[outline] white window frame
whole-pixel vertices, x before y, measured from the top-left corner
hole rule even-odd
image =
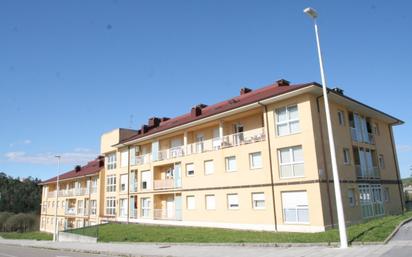
[[[348,148],[343,148],[343,164],[346,165],[350,165],[351,163],[350,149]]]
[[[117,161],[116,152],[112,152],[114,153],[107,154],[105,164],[106,162],[106,168],[107,170],[111,170],[116,169],[117,163]]]
[[[141,205],[141,217],[144,218],[148,218],[150,217],[151,207],[151,198],[149,197],[144,197],[140,199]],[[146,201],[147,205],[144,204]]]
[[[128,191],[128,174],[121,174],[120,177],[120,192],[124,192],[123,193]]]
[[[127,217],[128,207],[128,199],[126,198],[120,198],[119,201],[119,217],[123,217],[123,218]],[[126,202],[126,205],[124,206],[121,204],[124,202]]]
[[[378,156],[378,160],[379,168],[381,169],[385,169],[385,163],[384,156],[383,154],[379,154]]]
[[[309,207],[307,191],[283,191],[285,192],[281,192],[282,202],[282,206],[283,220],[285,224],[310,224],[310,220]],[[296,221],[288,221],[286,220],[285,207],[284,196],[287,194],[299,193],[303,193],[304,192],[306,196],[306,204],[304,205],[297,205],[292,208],[287,208],[287,209],[296,211],[295,212],[296,218]],[[308,214],[307,213],[308,220],[306,221],[300,221],[298,211],[300,210],[306,210]]]
[[[346,125],[345,112],[341,110],[338,110],[337,115],[338,113],[338,122],[340,126],[344,126]]]
[[[145,170],[141,171],[141,189],[144,190],[150,190],[152,187],[152,177],[151,170]],[[145,179],[143,174],[148,174],[146,178]],[[146,181],[146,188],[144,188],[144,184]]]
[[[249,153],[249,165],[251,170],[260,169],[263,167],[262,153],[260,152],[252,152],[254,153]],[[256,165],[254,162],[254,155],[258,155],[260,159],[260,165]]]
[[[278,149],[279,171],[279,175],[281,179],[300,178],[305,177],[305,171],[304,164],[304,160],[302,161],[295,161],[293,157],[294,156],[293,153],[294,149],[299,148],[300,148],[302,152],[302,156],[304,159],[304,154],[302,145],[296,145],[298,146],[293,146],[289,147],[281,148]],[[291,161],[288,163],[282,163],[281,152],[283,150],[284,150],[288,148],[290,157],[289,155]],[[291,166],[292,171],[294,175],[292,176],[282,176],[282,166]],[[303,163],[303,175],[295,175],[295,165],[302,165]]]
[[[195,174],[195,166],[193,162],[192,163],[188,163],[185,165],[186,171],[186,176],[194,176]],[[192,172],[192,174],[189,174],[189,172]]]
[[[227,195],[227,208],[230,210],[238,210],[240,208],[239,199],[239,195],[236,193],[230,193],[228,194]]]
[[[390,200],[390,192],[388,187],[384,187],[383,190],[383,201],[385,202],[389,202]]]
[[[264,192],[253,192],[252,195],[252,208],[258,210],[266,209],[266,205],[265,196]],[[262,203],[263,201],[263,206],[258,206],[260,205],[257,203]]]
[[[106,192],[116,192],[116,175],[108,175],[106,178]]]
[[[187,210],[192,210],[196,209],[196,199],[194,195],[190,195],[186,196],[186,206]]]
[[[351,206],[351,208],[355,207],[356,203],[355,190],[353,188],[349,188],[348,191],[348,204],[350,208]]]
[[[116,198],[114,197],[106,197],[106,211],[105,209],[106,215],[111,216],[115,216],[116,214]]]
[[[301,132],[299,114],[299,108],[297,104],[292,104],[294,105],[289,105],[278,108],[275,109],[275,113],[276,131],[276,135],[280,137],[282,136],[286,136],[296,134]],[[286,113],[286,117],[287,117],[285,121],[280,121],[278,120],[279,112],[281,109],[285,109]],[[289,113],[290,113],[289,109],[295,107],[296,107],[297,111],[297,114],[298,118],[292,119],[290,119],[290,117]],[[288,131],[286,134],[280,135],[279,132],[279,127],[283,125],[287,125]],[[298,129],[296,132],[292,132],[291,129],[291,124],[293,123],[297,123]]]
[[[97,213],[97,200],[90,200],[90,214],[92,215],[96,215]]]
[[[208,210],[216,210],[216,198],[214,194],[206,194],[205,197],[205,209]],[[211,199],[209,200],[213,202],[210,202],[209,203],[208,199]]]
[[[123,167],[128,167],[129,159],[129,152],[128,150],[124,150],[120,152],[120,167],[125,168]]]
[[[226,172],[235,172],[237,169],[236,157],[234,154],[233,156],[229,156],[225,157],[225,168]],[[232,160],[234,160],[234,167],[230,168],[229,166],[230,160],[234,159]]]
[[[206,175],[210,175],[214,173],[214,161],[212,160],[205,160],[204,163],[204,174]],[[212,170],[210,171],[211,170],[208,171],[208,166],[206,165],[210,165],[209,168]]]

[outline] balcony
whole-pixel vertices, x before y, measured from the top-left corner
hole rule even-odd
[[[59,197],[64,197],[81,196],[88,195],[89,193],[89,189],[87,188],[70,188],[72,189],[60,190],[59,193]],[[96,191],[97,193],[97,189],[96,187]]]
[[[76,208],[74,207],[70,208],[68,208],[65,210],[65,214],[68,215],[76,215]]]
[[[138,209],[134,208],[130,210],[130,218],[133,219],[137,219],[138,217]]]
[[[175,180],[173,179],[164,179],[160,180],[154,180],[154,189],[167,189],[174,188],[175,186]]]
[[[361,179],[372,178],[380,178],[380,171],[378,167],[370,167],[365,169],[365,168],[362,169],[361,165],[355,165],[356,169],[357,178],[363,178]]]
[[[369,144],[375,144],[375,138],[374,134],[370,133],[362,133],[362,131],[358,131],[356,128],[352,128],[351,126],[351,132],[352,140],[356,142],[361,142]]]
[[[171,209],[154,209],[154,219],[159,220],[181,220],[181,210],[179,209],[169,208]]]
[[[263,128],[259,128],[251,130],[224,136],[221,139],[220,137],[204,140],[200,142],[191,143],[184,146],[180,146],[162,150],[158,152],[156,161],[161,161],[196,154],[213,151],[215,151],[226,148],[235,147],[242,145],[254,143],[264,141],[266,140],[266,136]],[[146,161],[151,162],[150,155],[149,155]]]
[[[136,165],[141,165],[145,164],[150,163],[150,154],[142,154],[144,155],[136,156]]]

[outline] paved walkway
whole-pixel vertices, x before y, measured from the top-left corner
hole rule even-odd
[[[240,257],[267,257],[271,256],[282,257],[310,257],[314,256],[319,257],[327,256],[334,257],[361,257],[365,256],[400,257],[412,256],[412,221],[403,226],[390,243],[383,245],[360,245],[354,246],[344,249],[322,246],[280,247],[268,246],[258,246],[248,245],[244,246],[238,245],[229,245],[195,244],[191,245],[185,244],[165,244],[143,243],[94,243],[96,244],[73,242],[57,242],[43,241],[21,240],[14,240],[0,239],[0,245],[5,244],[18,245],[28,247],[37,247],[63,250],[110,254],[115,255],[140,256],[162,256],[185,257],[229,257],[233,256]]]

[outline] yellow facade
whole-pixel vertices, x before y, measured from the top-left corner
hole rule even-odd
[[[333,183],[326,130],[326,123],[320,87],[315,85],[267,99],[163,131],[127,141],[136,131],[118,129],[101,135],[101,154],[106,157],[105,168],[99,174],[99,190],[95,195],[98,204],[96,217],[87,217],[88,222],[117,221],[259,230],[316,232],[325,230],[337,224]],[[399,175],[391,127],[399,120],[333,92],[331,98],[331,112],[345,215],[348,224],[361,222],[371,217],[402,212],[402,193],[399,186]],[[44,188],[43,203],[51,202]],[[42,218],[52,215],[49,207]],[[87,218],[75,216],[75,222]],[[49,222],[42,230],[50,231]],[[53,184],[49,184],[49,192],[53,191]]]

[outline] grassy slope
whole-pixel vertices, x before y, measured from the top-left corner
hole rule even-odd
[[[402,179],[403,186],[405,187],[411,185],[412,185],[412,177],[408,177],[410,178],[406,178]]]
[[[257,232],[249,231],[244,231],[210,228],[203,228],[183,227],[163,226],[132,224],[107,224],[99,226],[99,241],[106,242],[121,242],[125,241],[134,242],[186,242],[233,243],[240,243],[244,242],[257,243],[292,243],[329,242],[336,242],[339,240],[337,228],[320,233]],[[349,226],[349,241],[366,242],[370,242],[383,241],[401,221],[412,216],[412,212],[408,212],[403,215],[391,216],[371,220],[362,224]],[[95,227],[89,230],[78,230],[77,233],[96,235]]]
[[[53,236],[52,234],[43,232],[36,231],[34,232],[27,232],[23,233],[13,232],[0,232],[0,236],[6,239],[21,239],[40,240],[52,240]]]

